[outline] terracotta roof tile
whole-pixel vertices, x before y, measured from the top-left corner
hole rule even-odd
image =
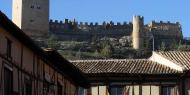
[[[183,51],[185,52],[181,51],[163,51],[165,52],[162,51],[160,52],[155,52],[158,54],[169,60],[182,67],[184,71],[185,70],[190,70],[190,52],[187,52]]]
[[[114,73],[137,74],[168,74],[179,73],[183,73],[181,72],[171,68],[164,65],[159,64],[155,62],[145,59],[133,59],[129,60],[123,59],[119,60],[115,59],[113,60],[81,60],[71,61],[71,63],[72,63],[81,70],[85,73]]]

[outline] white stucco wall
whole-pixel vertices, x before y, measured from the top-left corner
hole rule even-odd
[[[183,68],[175,63],[163,57],[155,52],[153,52],[152,56],[148,59],[150,60],[158,63],[172,68],[180,71],[183,71]]]

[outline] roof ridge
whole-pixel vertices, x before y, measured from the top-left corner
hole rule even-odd
[[[169,53],[174,52],[181,52],[185,53],[183,52],[190,53],[190,51],[180,51],[176,50],[172,50],[170,51],[153,51],[155,52],[159,52],[157,53],[161,52],[160,53],[168,52],[166,53],[171,52]]]
[[[140,61],[138,60],[147,61],[151,61],[147,59],[98,59],[100,60],[96,59],[94,60],[68,60],[71,62],[96,62],[105,61],[103,62],[110,61]]]

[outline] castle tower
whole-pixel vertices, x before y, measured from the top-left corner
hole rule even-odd
[[[144,27],[143,29],[144,25],[144,17],[140,16],[134,16],[133,19],[133,27],[132,38],[133,48],[136,49],[140,50],[144,49],[144,42],[143,44],[144,40],[143,36],[144,34]]]
[[[32,37],[36,37],[47,36],[49,29],[49,0],[13,0],[12,15],[12,19],[15,24],[19,27],[28,35]]]

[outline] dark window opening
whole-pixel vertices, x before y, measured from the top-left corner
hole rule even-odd
[[[3,95],[13,95],[13,75],[12,71],[8,70],[10,69],[4,68],[4,92],[5,94]]]
[[[177,95],[177,89],[173,86],[162,86],[161,89],[161,95]]]
[[[37,9],[41,9],[41,7],[39,6],[37,6]]]
[[[32,81],[27,79],[25,79],[25,95],[32,95]]]
[[[45,81],[43,83],[43,91],[44,95],[46,95],[49,91],[49,82]]]
[[[30,9],[31,7],[33,10],[34,6],[35,5],[31,5]]]
[[[11,58],[12,45],[12,41],[8,39],[7,40],[7,50],[6,51],[7,57]]]
[[[30,22],[34,22],[34,20],[30,20]]]
[[[112,86],[110,87],[111,95],[122,95],[124,90],[124,86]]]
[[[78,91],[78,95],[86,95],[87,93],[87,91],[83,88],[79,88]],[[90,93],[90,92],[89,91],[89,93]]]
[[[63,91],[61,90],[63,89],[62,84],[61,86],[58,82],[58,90],[57,88],[58,92],[57,90],[58,95],[62,95]]]

